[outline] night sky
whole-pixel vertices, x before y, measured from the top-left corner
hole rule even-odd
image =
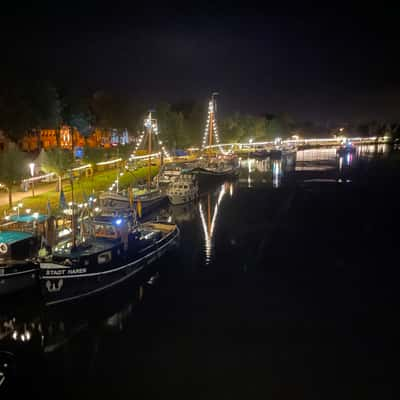
[[[256,114],[287,112],[300,119],[319,121],[339,121],[367,119],[400,119],[400,79],[399,34],[400,14],[398,9],[354,8],[349,5],[331,9],[303,9],[297,14],[287,5],[291,15],[267,9],[248,9],[225,5],[211,7],[200,5],[177,9],[172,3],[164,3],[163,8],[144,9],[131,2],[129,6],[98,2],[96,7],[70,3],[54,2],[46,6],[31,5],[30,8],[4,10],[1,20],[2,76],[7,76],[6,70],[18,71],[19,76],[49,78],[58,85],[70,87],[84,92],[102,89],[124,94],[150,104],[165,100],[171,102],[190,100],[204,101],[213,90],[220,93],[220,109],[223,114],[238,111]]]

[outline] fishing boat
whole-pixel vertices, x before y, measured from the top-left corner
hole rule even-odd
[[[167,190],[167,194],[171,204],[175,205],[179,205],[187,203],[193,201],[198,197],[199,193],[199,189],[197,181],[194,175],[190,174],[183,174],[173,182],[170,185]]]
[[[17,215],[8,217],[5,223],[0,226],[0,296],[7,295],[22,291],[26,289],[32,288],[38,284],[38,278],[39,266],[36,260],[41,243],[42,226],[47,217],[35,213],[31,215]]]
[[[177,245],[179,237],[179,229],[175,224],[164,222],[151,222],[139,224],[131,217],[124,217],[98,216],[91,221],[93,234],[92,238],[78,244],[71,242],[64,246],[54,248],[51,255],[40,260],[40,285],[46,304],[50,305],[78,300],[104,291],[121,284],[129,279],[139,276],[141,272],[147,270],[151,264]]]

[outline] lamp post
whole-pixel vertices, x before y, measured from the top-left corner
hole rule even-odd
[[[16,207],[15,205],[13,208],[14,211],[17,211],[17,215],[19,218],[20,213],[20,209],[21,207],[22,209],[23,205],[22,203],[18,203]]]
[[[35,173],[34,169],[35,165],[34,163],[30,163],[29,165],[30,173],[32,178],[34,177],[34,171]],[[32,193],[32,197],[34,197],[34,182],[33,180],[31,181]]]

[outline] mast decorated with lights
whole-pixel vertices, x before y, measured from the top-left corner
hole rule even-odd
[[[147,187],[148,191],[151,185],[151,159],[155,157],[157,158],[161,156],[167,159],[171,158],[163,143],[159,138],[159,133],[158,122],[156,118],[153,118],[154,111],[150,110],[144,120],[144,129],[141,133],[136,143],[135,148],[128,161],[132,162],[136,160],[148,160]],[[147,149],[148,154],[138,156],[136,154],[142,144],[146,142],[146,138],[148,140]],[[154,147],[152,142],[153,136],[153,132],[155,136],[155,142],[154,144],[159,146],[160,151],[153,153]],[[113,190],[116,183],[115,181],[109,190]],[[129,169],[129,167],[127,166],[124,168]],[[123,173],[120,174],[122,177]]]
[[[212,154],[212,145],[219,145],[220,141],[218,132],[218,128],[216,119],[217,107],[216,97],[220,93],[214,92],[211,97],[208,103],[208,114],[201,147],[203,152],[205,148],[209,149],[208,154]],[[225,155],[225,153],[220,145],[219,148]]]

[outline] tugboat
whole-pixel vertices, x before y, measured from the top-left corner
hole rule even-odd
[[[338,156],[342,157],[347,155],[348,154],[355,154],[356,152],[356,148],[352,143],[351,141],[347,140],[343,142],[342,142],[341,146],[338,148],[336,152]]]
[[[167,194],[170,201],[172,205],[179,205],[187,203],[193,201],[198,197],[199,193],[199,189],[197,181],[194,175],[188,174],[183,174],[173,182],[170,185],[167,190]]]
[[[36,260],[41,243],[41,239],[39,231],[39,225],[45,221],[46,217],[35,213],[31,215],[19,215],[8,217],[7,221],[0,226],[0,296],[7,295],[22,291],[26,289],[33,288],[38,282],[38,278],[39,266]]]
[[[61,247],[55,247],[50,256],[40,259],[40,286],[47,305],[73,301],[87,297],[111,288],[139,275],[140,272],[149,268],[148,266],[177,245],[179,237],[179,229],[175,224],[164,222],[150,222],[139,225],[136,221],[136,215],[126,217],[99,216],[90,221],[92,237],[77,244],[75,236],[73,241]]]

